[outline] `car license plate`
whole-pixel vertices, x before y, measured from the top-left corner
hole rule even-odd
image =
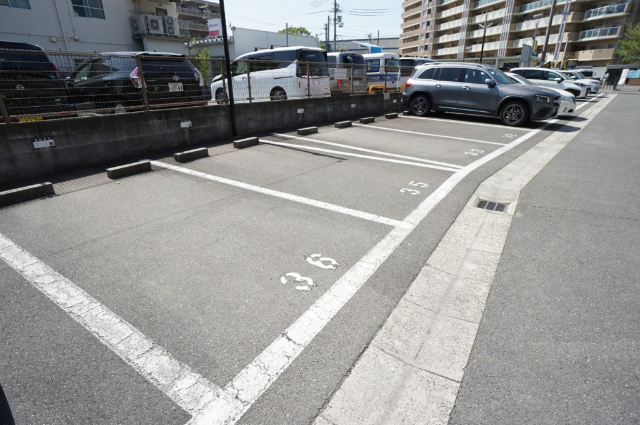
[[[168,83],[169,91],[172,92],[182,92],[183,90],[183,84],[180,82],[176,83]]]
[[[33,117],[29,117],[19,118],[19,122],[27,122],[42,121],[43,119],[43,117],[39,116],[35,116]]]

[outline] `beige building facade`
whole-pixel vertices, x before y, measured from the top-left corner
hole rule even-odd
[[[403,4],[400,51],[403,56],[425,57],[438,60],[465,61],[479,61],[483,49],[483,63],[501,66],[516,66],[522,63],[521,53],[524,45],[534,46],[534,33],[537,47],[535,53],[540,54],[543,48],[553,0],[405,0]],[[615,50],[624,32],[625,24],[638,22],[640,15],[640,2],[624,0],[613,1],[591,0],[557,0],[554,17],[550,29],[546,61],[559,61],[565,58],[574,58],[580,66],[600,67],[616,62]],[[487,24],[484,49],[482,43],[485,20]]]

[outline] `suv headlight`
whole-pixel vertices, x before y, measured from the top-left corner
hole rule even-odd
[[[569,102],[573,102],[573,98],[574,99],[576,98],[573,96],[568,96],[562,95],[561,98],[562,101]]]
[[[535,95],[535,98],[537,102],[544,103],[550,103],[550,98],[549,96],[539,95]]]
[[[587,85],[583,83],[578,83],[580,82],[574,84],[578,85],[576,86],[582,87],[586,87]]]

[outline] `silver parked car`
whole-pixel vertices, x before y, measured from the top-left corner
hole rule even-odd
[[[469,114],[499,117],[503,124],[511,126],[522,126],[530,120],[544,120],[556,116],[560,102],[560,94],[534,86],[527,86],[514,83],[497,68],[477,64],[455,63],[439,63],[418,67],[406,84],[402,96],[402,104],[409,107],[411,113],[420,116],[428,115],[432,111],[446,111]]]
[[[367,73],[364,58],[361,54],[348,52],[342,52],[338,53],[327,53],[327,64],[329,69],[330,87],[332,96],[344,94],[359,93],[367,92]]]

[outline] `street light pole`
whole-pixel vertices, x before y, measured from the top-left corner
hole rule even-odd
[[[480,59],[479,61],[480,65],[482,63],[484,47],[485,43],[486,32],[487,28],[493,25],[493,23],[488,25],[487,24],[487,19],[488,13],[485,13],[485,18],[484,25],[480,24],[479,25],[484,29],[483,34],[482,42]]]
[[[536,41],[538,28],[540,20],[539,19],[544,15],[542,14],[537,14],[532,17],[535,19],[537,19],[535,28],[534,33],[532,39],[532,47],[533,55],[537,54],[536,53]],[[531,59],[529,59],[529,64],[530,66]]]
[[[543,63],[543,66],[546,62],[546,56],[549,38],[551,31],[552,23],[555,12],[556,4],[557,4],[557,0],[553,0],[550,12],[549,20],[548,25],[546,31],[545,39],[542,52],[542,57],[541,59]]]

